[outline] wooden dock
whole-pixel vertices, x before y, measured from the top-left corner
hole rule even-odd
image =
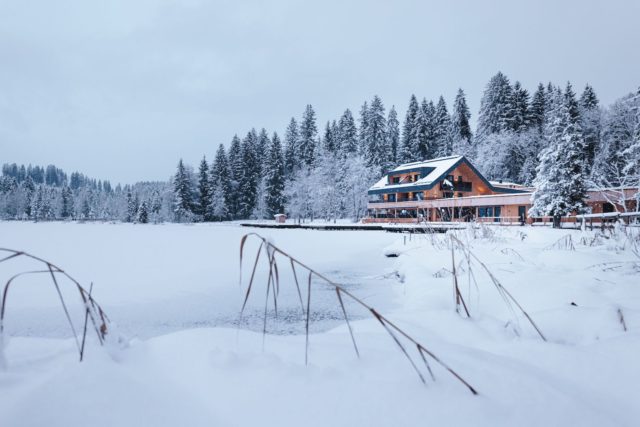
[[[421,224],[386,224],[382,223],[362,224],[358,223],[350,224],[306,224],[284,223],[241,223],[240,225],[244,227],[280,229],[296,229],[319,230],[324,230],[328,231],[333,230],[360,231],[381,231],[403,233],[444,233],[449,230],[454,229],[462,229],[466,227],[466,224],[456,223],[451,223],[431,224],[427,225]]]

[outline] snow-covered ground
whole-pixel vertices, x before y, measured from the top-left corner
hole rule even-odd
[[[472,318],[456,313],[453,295],[451,235],[408,236],[374,231],[255,230],[286,251],[336,281],[379,311],[444,361],[480,393],[476,396],[432,360],[435,380],[423,385],[386,330],[362,308],[346,303],[361,357],[357,359],[334,292],[322,282],[313,280],[309,365],[305,366],[304,319],[286,259],[280,261],[281,288],[278,319],[270,308],[266,338],[262,334],[266,270],[263,256],[243,323],[237,321],[258,241],[247,241],[242,288],[238,282],[240,237],[251,230],[234,225],[151,225],[0,222],[0,246],[25,250],[56,263],[87,287],[94,282],[94,295],[117,326],[124,343],[101,348],[90,334],[85,360],[80,363],[55,291],[43,276],[19,278],[7,297],[4,352],[7,366],[0,373],[0,426],[76,425],[134,426],[359,425],[636,425],[640,415],[638,402],[640,331],[640,259],[624,237],[594,239],[595,232],[523,227],[497,227],[457,231],[456,235],[520,303],[546,337],[546,343],[518,310],[515,316],[503,302],[490,277],[479,263],[465,264],[466,252],[458,246],[454,254],[459,286]],[[3,284],[12,274],[35,267],[23,260],[0,264],[0,280]],[[73,320],[81,324],[84,310],[68,286],[64,290]]]

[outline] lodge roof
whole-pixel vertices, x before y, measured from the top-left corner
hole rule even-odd
[[[391,193],[399,191],[419,191],[431,189],[436,184],[446,179],[447,174],[457,167],[462,162],[466,163],[479,178],[484,181],[487,186],[497,192],[512,193],[516,193],[525,192],[522,190],[493,185],[463,156],[448,156],[422,161],[403,164],[390,171],[371,187],[368,192],[372,194]],[[402,182],[395,184],[389,184],[389,176],[404,173],[415,172],[420,172],[420,179],[412,182]]]

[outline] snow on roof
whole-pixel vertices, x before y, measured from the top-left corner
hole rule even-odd
[[[464,156],[448,156],[424,161],[402,164],[389,172],[371,187],[371,189],[403,187],[421,185],[428,185],[439,179],[439,178],[459,161]],[[408,170],[426,168],[432,169],[427,175],[414,182],[401,183],[394,185],[387,185],[388,181],[388,176]]]

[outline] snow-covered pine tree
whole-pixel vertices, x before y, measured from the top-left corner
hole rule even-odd
[[[386,126],[385,109],[381,99],[375,95],[367,111],[367,119],[366,117],[367,126],[364,130],[365,134],[365,141],[366,145],[363,148],[363,154],[368,166],[375,167],[382,174],[389,161],[390,155],[390,149],[386,143]]]
[[[389,158],[387,164],[384,166],[387,171],[397,165],[398,152],[398,148],[400,140],[400,134],[399,123],[395,106],[392,106],[388,114],[387,121],[386,144],[389,150]]]
[[[146,201],[142,201],[138,209],[137,216],[137,222],[145,224],[148,223],[149,219],[149,212],[148,205]]]
[[[414,138],[417,133],[416,126],[418,125],[417,120],[420,108],[416,96],[412,94],[404,121],[401,139],[397,157],[398,163],[406,163],[415,161],[419,159],[419,148],[417,145],[417,140]]]
[[[437,157],[437,149],[435,141],[435,121],[436,109],[433,101],[427,102],[425,98],[423,98],[416,119],[416,126],[413,128],[415,133],[413,137],[414,141],[413,145],[417,147],[418,151],[418,160],[430,159]]]
[[[491,78],[484,91],[481,101],[481,105],[478,118],[478,124],[476,132],[476,144],[481,144],[489,135],[507,130],[512,129],[512,116],[513,108],[512,89],[508,78],[501,72],[499,72]]]
[[[452,132],[453,148],[454,154],[464,155],[469,157],[473,157],[472,144],[471,146],[472,136],[470,121],[471,114],[466,101],[466,97],[464,91],[460,88],[459,88],[454,102],[452,114]]]
[[[242,145],[238,136],[234,134],[228,153],[228,165],[230,184],[230,190],[232,194],[238,195],[240,190],[240,184],[244,178],[244,171],[242,149]],[[229,200],[229,213],[232,219],[240,218],[240,210],[239,197],[234,197]]]
[[[634,96],[630,94],[612,103],[605,116],[602,131],[601,143],[596,152],[596,156],[592,173],[593,180],[601,185],[608,186],[618,186],[622,184],[624,179],[624,169],[627,163],[626,151],[632,144],[635,127],[635,112],[633,100]]]
[[[599,102],[594,90],[589,84],[587,84],[580,98],[579,107],[580,105],[580,114],[582,122],[582,126],[586,148],[586,158],[587,173],[590,174],[593,166],[596,151],[600,145],[602,118],[601,112],[599,106]]]
[[[333,153],[336,154],[341,151],[340,142],[340,127],[337,120],[333,119],[331,123],[331,131],[333,138],[334,142]]]
[[[306,105],[303,115],[300,126],[299,148],[298,153],[303,163],[308,166],[313,165],[315,152],[317,129],[315,113],[311,105]]]
[[[89,197],[85,197],[82,203],[81,213],[80,216],[83,221],[91,219],[91,213],[92,213],[90,201]]]
[[[530,96],[528,91],[522,87],[519,81],[515,81],[512,91],[512,96],[511,129],[518,134],[527,130],[531,125],[530,121],[529,100]]]
[[[173,187],[175,200],[174,205],[174,211],[175,217],[178,222],[191,220],[193,203],[192,196],[193,192],[191,179],[182,159],[180,159],[178,164],[176,173],[173,182]],[[131,214],[132,219],[135,218],[136,208]]]
[[[32,177],[28,174],[26,178],[22,183],[22,192],[24,196],[24,203],[22,211],[26,218],[31,219],[32,215],[32,207],[33,199],[35,195],[36,191],[36,187]]]
[[[322,142],[322,146],[325,151],[332,153],[336,152],[336,145],[337,147],[336,141],[337,137],[334,133],[333,128],[330,122],[331,121],[327,121]]]
[[[259,173],[257,167],[257,160],[255,157],[255,146],[252,132],[249,132],[242,143],[242,161],[243,175],[238,187],[239,209],[239,218],[244,219],[249,219],[256,205],[258,187],[260,179]]]
[[[150,211],[151,217],[154,223],[158,223],[160,220],[160,214],[162,207],[162,198],[158,190],[153,190],[151,197],[150,204]]]
[[[42,217],[43,197],[43,186],[39,185],[33,198],[31,209],[31,217],[34,221],[38,222]]]
[[[220,143],[215,158],[210,170],[210,177],[211,199],[207,210],[207,214],[213,221],[221,221],[230,218],[230,207],[234,199],[231,186],[229,166],[227,157],[224,146]]]
[[[368,129],[369,125],[368,121],[369,119],[369,106],[366,100],[361,107],[359,114],[358,144],[358,153],[362,155],[366,153],[369,143],[367,139],[369,135]]]
[[[435,156],[440,157],[451,156],[453,149],[453,142],[451,136],[451,120],[443,96],[440,96],[436,107],[434,118],[433,137],[435,149]]]
[[[635,200],[636,204],[636,211],[640,211],[640,87],[639,87],[633,99],[635,114],[634,130],[631,145],[625,150],[624,154],[626,158],[626,164],[623,169],[623,173],[627,178],[628,183],[636,188]]]
[[[284,207],[285,203],[284,196],[285,183],[284,168],[284,161],[282,151],[281,143],[277,133],[274,133],[269,152],[267,163],[265,181],[265,201],[267,217],[272,219],[274,214],[284,213]]]
[[[61,202],[60,217],[64,219],[68,218],[72,215],[73,207],[73,194],[70,188],[66,185],[64,185],[61,192]]]
[[[259,177],[263,176],[265,172],[264,167],[270,144],[270,139],[267,130],[264,128],[262,128],[257,138],[256,143],[255,151],[256,163],[256,167]]]
[[[134,214],[134,208],[135,206],[132,194],[130,189],[127,185],[126,192],[126,201],[124,221],[127,222],[131,222],[135,219]]]
[[[297,121],[292,117],[289,124],[287,127],[285,134],[285,152],[284,156],[285,164],[285,173],[287,177],[292,177],[295,172],[300,168],[302,163],[300,154],[298,151],[300,144],[299,140],[300,136]]]
[[[206,214],[207,207],[210,203],[211,191],[209,177],[209,166],[204,155],[199,165],[198,178],[198,200],[196,206],[196,213],[202,217],[204,221],[210,221]]]
[[[586,155],[584,138],[582,134],[581,123],[578,103],[569,82],[562,97],[562,102],[558,105],[554,105],[550,117],[549,127],[547,133],[549,144],[541,154],[540,160],[535,181],[536,190],[532,197],[533,205],[530,211],[532,216],[545,215],[551,215],[554,219],[554,227],[561,227],[561,217],[583,209],[586,192],[587,177],[585,173],[585,161]]]
[[[541,135],[542,135],[544,125],[545,113],[546,98],[544,85],[540,82],[532,98],[529,113],[530,121],[530,125],[538,129]]]
[[[338,124],[339,134],[338,132],[340,154],[344,158],[351,156],[358,152],[358,133],[354,117],[349,109],[346,109],[340,119]]]

